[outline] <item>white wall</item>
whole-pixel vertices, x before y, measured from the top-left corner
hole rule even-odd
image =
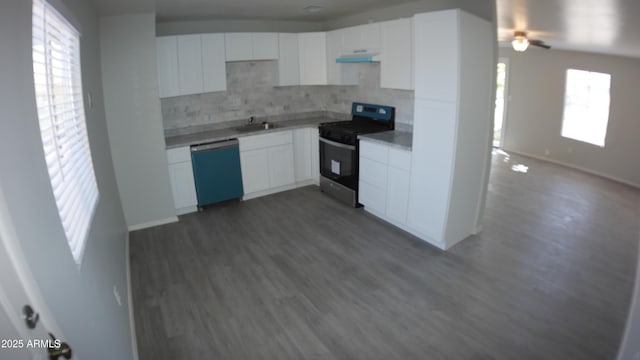
[[[84,91],[93,93],[94,108],[86,108],[87,128],[100,197],[95,216],[92,222],[82,266],[78,268],[70,252],[57,210],[44,158],[38,123],[32,73],[31,1],[19,0],[2,0],[0,6],[0,93],[0,184],[11,214],[11,219],[27,262],[50,309],[77,357],[83,359],[133,359],[127,304],[117,305],[113,295],[113,285],[118,287],[123,299],[127,299],[125,248],[127,232],[114,176],[104,113],[100,68],[98,22],[96,14],[84,0],[68,0],[64,2],[68,10],[62,9],[62,13],[71,17],[82,33],[81,42],[82,73]],[[48,326],[42,321],[38,326]]]
[[[638,142],[640,105],[636,95],[640,89],[640,59],[556,50],[545,51],[541,49],[533,48],[523,53],[517,53],[509,48],[500,48],[498,56],[509,58],[508,84],[510,100],[507,109],[503,146],[507,150],[511,150],[564,163],[640,186],[640,168],[637,164],[636,154],[640,154],[640,140]],[[566,69],[571,68],[611,73],[611,100],[609,125],[604,148],[565,138],[560,135],[562,123]],[[545,155],[547,148],[550,153]]]
[[[155,14],[136,14],[101,18],[100,25],[102,70],[106,115],[114,167],[126,221],[130,229],[177,220],[172,197],[166,157],[162,120],[157,85],[155,38]]]

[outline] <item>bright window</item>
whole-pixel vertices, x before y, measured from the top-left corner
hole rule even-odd
[[[564,111],[562,129],[562,136],[573,139],[604,147],[607,130],[609,115],[611,74],[569,69],[567,73]]]
[[[63,16],[44,0],[33,0],[32,46],[34,82],[38,116],[44,153],[54,195],[63,228],[73,256],[77,264],[81,263],[90,226],[98,199],[98,191],[86,129],[81,80],[79,33]]]

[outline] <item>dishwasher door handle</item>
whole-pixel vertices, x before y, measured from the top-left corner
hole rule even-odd
[[[239,146],[239,143],[237,139],[230,139],[232,140],[227,140],[215,142],[199,144],[191,146],[191,152],[198,152],[229,147]]]

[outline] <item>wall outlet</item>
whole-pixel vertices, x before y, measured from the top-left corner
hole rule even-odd
[[[121,308],[122,304],[122,299],[118,289],[116,285],[114,285],[113,288],[113,293],[116,301],[119,307],[120,306]]]
[[[573,150],[570,146],[568,149],[568,153],[570,154],[574,151]]]
[[[544,153],[546,157],[547,156],[550,155],[550,150],[549,149],[545,149]]]

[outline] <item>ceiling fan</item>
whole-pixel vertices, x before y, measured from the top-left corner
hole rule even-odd
[[[552,47],[545,44],[542,40],[530,39],[527,38],[527,33],[524,31],[514,31],[514,39],[511,43],[514,50],[521,52],[525,51],[529,45],[536,46],[546,49],[550,49]]]

